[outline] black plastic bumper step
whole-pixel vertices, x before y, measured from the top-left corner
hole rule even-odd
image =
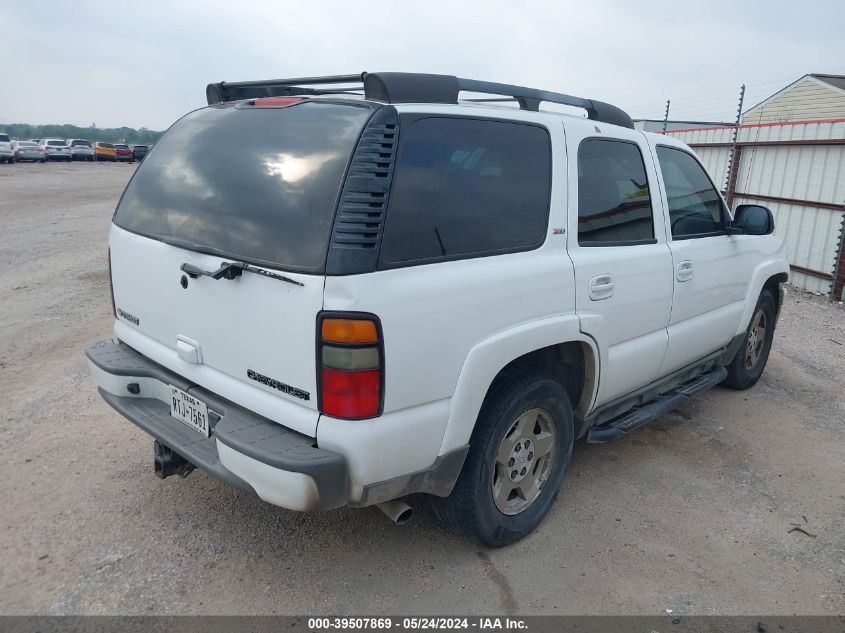
[[[688,402],[692,395],[715,386],[722,382],[728,376],[725,367],[720,366],[692,380],[677,387],[672,391],[658,397],[655,401],[635,409],[601,426],[594,426],[589,429],[586,440],[591,443],[602,443],[615,439],[632,431],[648,423],[663,414]]]

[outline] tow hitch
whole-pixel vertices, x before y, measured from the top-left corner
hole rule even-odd
[[[158,441],[154,441],[154,472],[156,476],[162,479],[166,478],[172,475],[178,475],[183,478],[187,477],[195,468],[195,465],[189,462],[180,455]]]

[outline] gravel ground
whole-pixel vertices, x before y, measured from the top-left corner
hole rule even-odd
[[[410,525],[398,529],[372,508],[303,515],[272,507],[197,471],[186,479],[153,477],[151,439],[115,413],[95,393],[82,355],[86,343],[110,335],[111,313],[106,257],[106,235],[113,208],[134,166],[105,164],[33,165],[0,166],[0,391],[3,407],[0,423],[0,614],[150,614],[432,613],[607,614],[842,614],[845,607],[845,309],[793,290],[785,306],[768,368],[757,387],[744,393],[718,388],[626,438],[607,445],[578,444],[561,498],[540,528],[519,545],[483,552],[444,530],[423,510]],[[797,525],[814,536],[790,530]]]

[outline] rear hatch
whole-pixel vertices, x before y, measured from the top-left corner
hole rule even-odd
[[[150,358],[206,388],[300,432],[315,436],[318,416],[316,386],[316,319],[322,308],[325,264],[336,203],[350,155],[371,111],[369,107],[308,100],[285,107],[258,107],[245,103],[219,105],[195,111],[178,121],[159,141],[136,172],[118,206],[109,240],[118,338]],[[217,279],[200,273],[217,271],[225,263],[247,264],[251,270],[235,269]]]

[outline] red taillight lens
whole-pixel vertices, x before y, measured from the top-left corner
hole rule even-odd
[[[322,412],[333,417],[354,419],[374,417],[378,415],[380,400],[380,385],[381,381],[380,370],[346,371],[323,367],[321,378],[321,408]]]
[[[117,318],[115,301],[112,277],[112,268],[111,264],[110,247],[108,250],[108,258],[109,276],[110,292],[113,311],[114,318]]]
[[[383,344],[380,327],[377,319],[371,315],[358,313],[322,313],[318,319],[319,405],[321,413],[338,418],[356,420],[377,417],[381,412],[384,385]]]
[[[253,101],[253,105],[259,107],[285,107],[305,100],[305,97],[265,97],[256,99]]]

